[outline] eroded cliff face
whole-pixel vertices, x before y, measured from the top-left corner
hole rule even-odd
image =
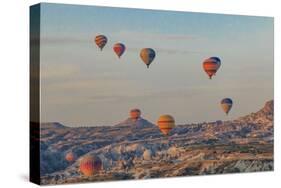
[[[169,137],[164,137],[159,130],[157,126],[140,117],[137,121],[131,121],[130,118],[114,126],[98,127],[84,127],[72,128],[64,126],[58,123],[50,123],[42,124],[40,141],[41,145],[41,164],[42,184],[52,184],[71,183],[87,181],[97,181],[131,179],[138,179],[179,176],[191,175],[214,174],[241,172],[248,172],[273,170],[273,101],[268,101],[262,109],[256,112],[232,121],[219,121],[207,123],[184,125],[178,125],[171,132]],[[79,171],[79,160],[86,155],[99,156],[103,162],[103,170],[91,177],[84,177]],[[71,150],[77,157],[75,161],[70,163],[64,159],[65,154]]]
[[[272,124],[273,122],[274,109],[274,105],[273,100],[266,102],[265,106],[262,109],[255,113],[252,113],[246,116],[242,117],[238,119],[239,121],[252,123],[261,124]]]

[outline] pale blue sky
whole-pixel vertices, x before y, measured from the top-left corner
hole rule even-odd
[[[58,121],[70,126],[81,125],[113,125],[127,118],[129,109],[136,107],[142,109],[144,118],[155,122],[160,114],[170,114],[174,116],[178,124],[186,123],[232,119],[255,111],[262,107],[266,100],[273,99],[273,18],[265,17],[239,16],[166,11],[159,11],[132,9],[69,5],[49,4],[42,4],[41,21],[41,111],[42,121]],[[211,56],[221,57],[222,65],[216,76],[211,81],[202,69],[202,61]],[[157,56],[148,70],[139,57],[139,51],[146,46],[155,49]],[[220,100],[226,97],[233,98],[234,104],[233,109],[227,117],[223,114],[219,104]],[[101,53],[92,41],[97,34],[105,34],[109,41]],[[112,50],[112,46],[119,41],[125,44],[127,49],[120,61]]]

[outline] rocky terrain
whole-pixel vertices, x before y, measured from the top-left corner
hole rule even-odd
[[[41,130],[40,144],[41,150],[40,156],[41,160],[41,184],[55,184],[97,181],[137,179],[212,174],[244,172],[267,171],[273,170],[273,101],[268,101],[262,109],[255,113],[230,121],[219,121],[207,123],[181,125],[177,125],[170,133],[168,138],[162,135],[157,126],[144,119],[140,118],[135,122],[129,118],[123,122],[113,126],[91,127],[83,127],[71,128],[58,123],[41,123]],[[79,171],[79,160],[86,155],[98,156],[102,160],[103,166],[102,170],[90,177],[83,176]],[[76,155],[76,160],[72,162],[67,162],[64,157],[69,150]]]

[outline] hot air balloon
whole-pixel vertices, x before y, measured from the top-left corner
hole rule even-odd
[[[152,62],[154,59],[156,55],[155,51],[153,49],[149,48],[143,48],[140,53],[140,56],[143,61],[147,66],[148,69],[149,67],[149,66]]]
[[[69,152],[65,155],[65,159],[69,162],[73,162],[75,160],[75,156],[73,152]]]
[[[164,135],[168,135],[171,130],[175,127],[175,122],[174,118],[170,115],[161,115],[158,120],[157,124],[160,130]]]
[[[126,49],[125,45],[121,43],[116,43],[113,47],[113,49],[117,56],[120,58],[125,51]]]
[[[80,168],[79,166],[80,172],[81,172],[86,176],[91,176],[95,173],[101,170],[102,166],[102,162],[100,158],[99,157],[85,156],[85,158],[84,156],[80,162]]]
[[[140,118],[141,112],[139,109],[134,109],[130,110],[130,118],[135,121],[139,118]]]
[[[228,98],[224,98],[221,102],[221,106],[223,110],[226,114],[228,114],[232,107],[233,103],[232,99]]]
[[[204,60],[203,64],[203,68],[208,75],[210,79],[211,79],[213,75],[215,75],[218,69],[220,68],[221,64],[221,60],[217,57],[211,57],[209,58],[205,60]]]
[[[100,48],[101,51],[103,49],[107,42],[107,37],[103,35],[99,35],[95,37],[95,41],[96,45]]]

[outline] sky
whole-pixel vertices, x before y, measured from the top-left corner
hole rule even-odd
[[[42,3],[41,8],[41,46],[40,50],[41,98],[41,122],[60,122],[69,126],[93,126],[114,125],[126,119],[131,108],[141,108],[143,118],[155,123],[161,114],[170,114],[175,118],[176,124],[196,123],[220,120],[230,120],[256,111],[263,107],[266,101],[273,99],[274,65],[273,42],[273,18],[267,17],[244,16],[167,11],[70,5],[50,4]],[[207,57],[216,56],[220,57],[222,65],[211,81],[202,68],[202,63]],[[140,50],[147,47],[152,48],[156,51],[156,57],[148,70],[139,56]],[[220,101],[227,96],[233,100],[233,107],[227,117],[220,107]],[[109,40],[101,52],[94,42],[95,36],[101,34],[106,35]],[[113,44],[120,42],[126,45],[126,50],[120,60],[112,50]]]

